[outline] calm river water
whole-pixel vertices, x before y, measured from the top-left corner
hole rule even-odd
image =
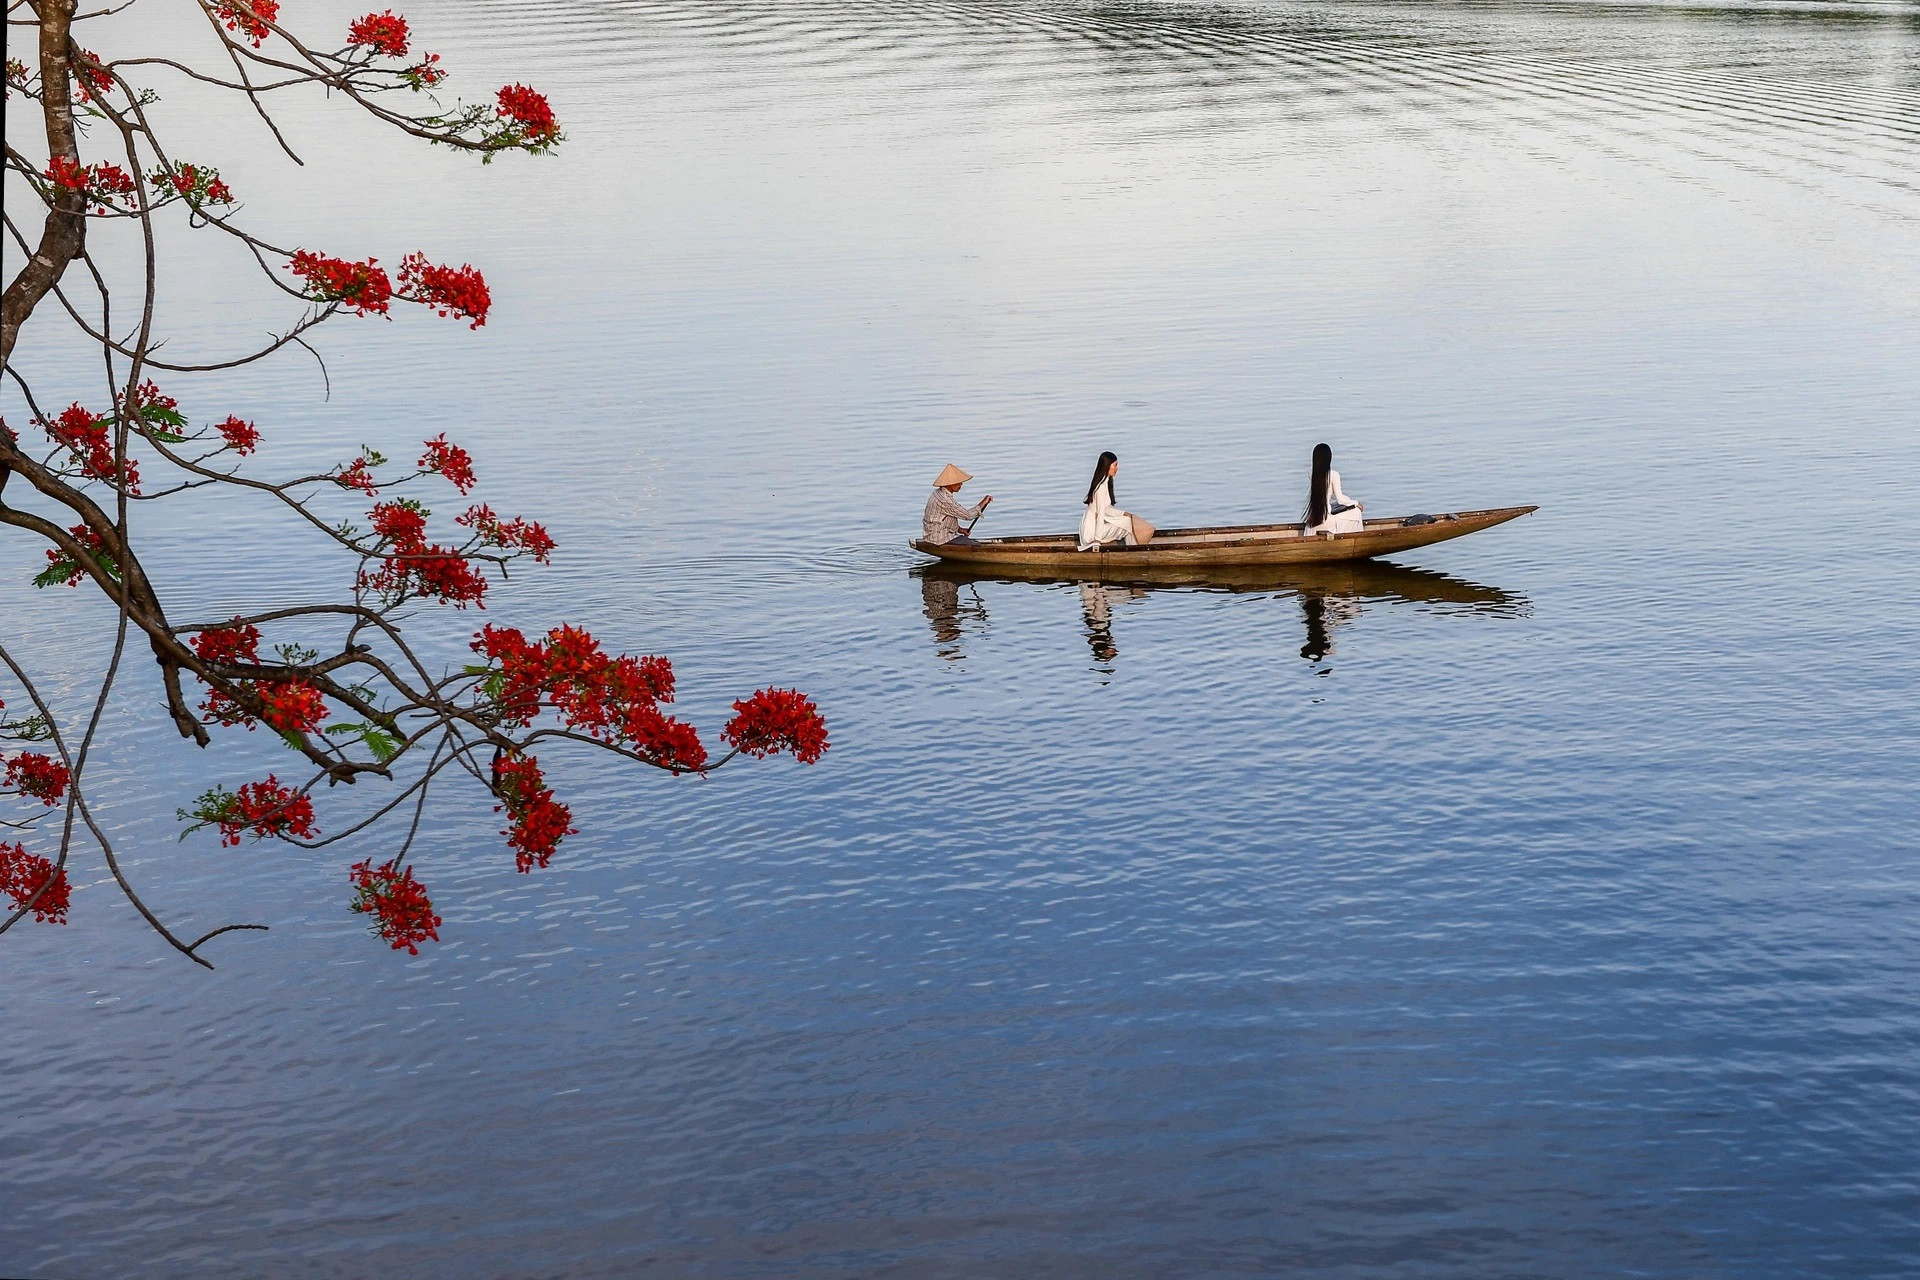
[[[582,759],[555,770],[582,828],[549,871],[516,876],[483,796],[449,787],[417,857],[447,924],[417,960],[378,947],[346,910],[348,860],[175,837],[174,806],[277,758],[246,735],[205,756],[170,736],[139,666],[106,736],[107,814],[153,903],[184,931],[255,919],[273,930],[217,940],[211,975],[166,952],[82,853],[68,928],[23,926],[2,939],[0,1274],[41,1276],[1912,1277],[1920,1264],[1920,10],[1907,5],[470,3],[406,11],[470,96],[518,79],[548,90],[571,138],[558,158],[479,165],[377,136],[319,103],[286,110],[307,170],[272,159],[246,112],[164,83],[164,105],[279,239],[395,261],[411,247],[487,268],[497,314],[481,332],[423,316],[339,323],[326,336],[331,400],[311,360],[173,389],[198,417],[255,416],[285,466],[447,430],[475,453],[489,501],[546,518],[563,552],[497,596],[492,621],[587,623],[615,645],[675,658],[687,714],[716,731],[732,698],[770,682],[813,692],[835,737],[822,764],[763,763],[680,784]],[[983,534],[1070,528],[1095,453],[1121,455],[1120,501],[1164,525],[1294,518],[1311,445],[1324,438],[1370,514],[1541,503],[1531,518],[1371,570],[1152,591],[918,576],[906,545],[933,473],[953,459],[997,497]],[[337,589],[350,570],[252,506],[143,515],[184,617]],[[102,620],[22,585],[40,549],[6,540],[0,623],[56,691],[82,690]],[[166,281],[177,353],[211,353],[273,321],[191,246]],[[58,402],[93,394],[48,322],[21,353]],[[101,45],[185,41],[161,10]],[[477,619],[419,616],[452,656]],[[359,10],[324,3],[294,18],[329,31]]]

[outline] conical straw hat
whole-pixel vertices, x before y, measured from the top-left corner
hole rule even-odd
[[[947,463],[934,482],[934,487],[943,487],[950,484],[962,484],[973,478],[970,474],[965,472],[952,463]]]

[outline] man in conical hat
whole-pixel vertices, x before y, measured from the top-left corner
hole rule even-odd
[[[987,495],[971,508],[963,507],[954,496],[963,484],[974,477],[949,462],[938,475],[923,514],[923,540],[932,544],[972,541],[960,528],[960,521],[972,522],[977,519],[992,500],[991,495]]]

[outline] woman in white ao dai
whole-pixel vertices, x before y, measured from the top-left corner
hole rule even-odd
[[[1329,446],[1322,442],[1313,449],[1309,503],[1303,515],[1304,532],[1308,535],[1356,533],[1364,530],[1364,507],[1342,491],[1339,473],[1331,468],[1332,454]]]
[[[1082,551],[1094,550],[1101,545],[1119,541],[1129,546],[1136,544],[1131,514],[1114,505],[1113,477],[1117,472],[1117,456],[1110,451],[1101,453],[1085,502],[1086,508],[1079,527],[1077,548]]]

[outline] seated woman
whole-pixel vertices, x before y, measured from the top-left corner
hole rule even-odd
[[[1140,545],[1152,536],[1151,526],[1138,519],[1114,504],[1113,476],[1117,473],[1117,456],[1110,451],[1100,454],[1085,502],[1086,508],[1079,529],[1077,546],[1080,551],[1096,550],[1105,545],[1120,543],[1129,546]]]
[[[1322,442],[1313,449],[1309,502],[1303,517],[1306,535],[1355,533],[1364,530],[1364,507],[1343,493],[1338,472],[1332,469],[1332,454],[1329,446]]]

